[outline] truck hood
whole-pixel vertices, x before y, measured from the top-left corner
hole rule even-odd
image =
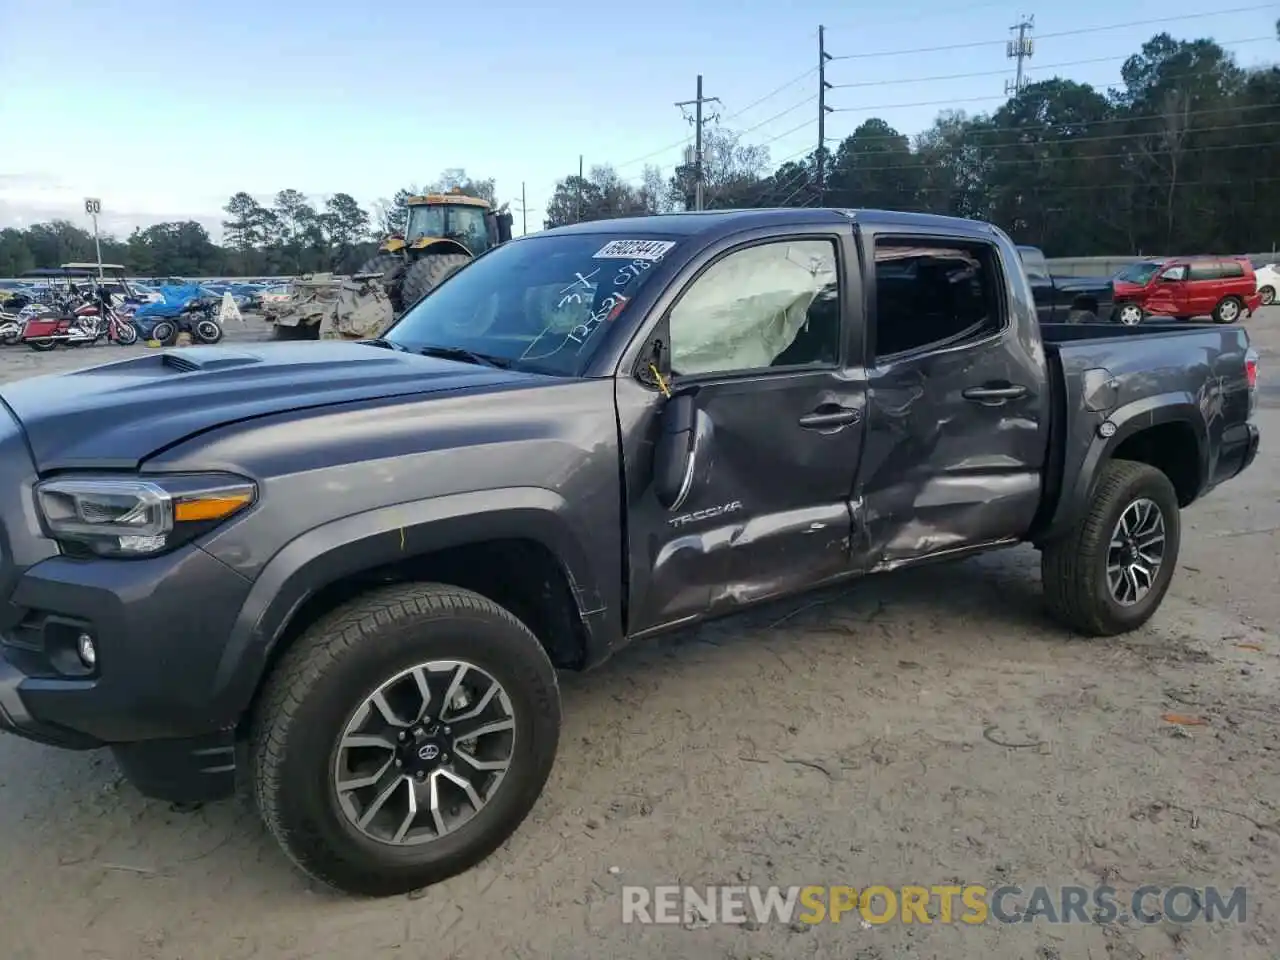
[[[422,356],[358,342],[235,345],[168,350],[70,373],[33,378],[4,386],[0,397],[22,424],[40,472],[68,468],[131,469],[156,452],[201,432],[244,419],[301,409],[434,392],[498,387],[542,378],[535,375]]]

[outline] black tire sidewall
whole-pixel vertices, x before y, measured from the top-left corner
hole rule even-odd
[[[1223,324],[1233,323],[1238,321],[1243,313],[1244,309],[1243,303],[1237,297],[1225,297],[1214,309],[1212,318],[1216,323]],[[1234,303],[1237,309],[1236,316],[1231,320],[1227,320],[1222,317],[1221,312],[1223,305],[1229,302]]]
[[[450,876],[478,862],[499,846],[528,814],[547,780],[558,745],[560,713],[554,672],[534,637],[514,625],[495,618],[454,612],[422,620],[402,620],[383,627],[376,637],[366,636],[342,653],[340,666],[328,670],[307,692],[289,723],[277,806],[288,819],[287,829],[320,852],[327,862],[321,869],[340,882],[372,892],[411,889]],[[467,824],[442,839],[413,847],[400,847],[379,843],[360,834],[341,811],[331,782],[337,742],[353,710],[380,685],[402,671],[429,660],[455,658],[473,663],[497,679],[510,697],[516,722],[516,744],[510,768],[490,802]]]
[[[1132,478],[1113,499],[1101,528],[1102,534],[1090,558],[1092,587],[1096,600],[1106,619],[1126,630],[1135,628],[1145,622],[1161,604],[1171,584],[1180,548],[1180,512],[1175,491],[1165,476],[1152,467]],[[1111,535],[1125,510],[1139,499],[1150,499],[1160,509],[1165,528],[1165,549],[1154,586],[1142,600],[1130,606],[1124,606],[1112,598],[1107,579],[1107,560]]]
[[[150,339],[158,342],[165,346],[170,346],[177,341],[178,329],[177,324],[171,322],[166,320],[160,320],[152,329]],[[159,336],[163,332],[168,334],[165,336]]]

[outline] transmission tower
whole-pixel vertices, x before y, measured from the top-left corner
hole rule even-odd
[[[1016,31],[1016,36],[1007,42],[1007,57],[1016,61],[1016,75],[1014,80],[1005,82],[1005,94],[1011,96],[1016,96],[1022,91],[1028,82],[1024,73],[1024,62],[1034,56],[1034,40],[1029,33],[1034,27],[1034,16],[1024,17],[1009,29],[1012,32]]]

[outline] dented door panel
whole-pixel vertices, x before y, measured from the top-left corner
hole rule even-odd
[[[1044,350],[1037,334],[1036,309],[1027,277],[1004,267],[999,281],[1005,325],[984,339],[886,359],[869,367],[866,436],[854,498],[854,561],[865,569],[884,569],[936,555],[1019,538],[1030,530],[1040,502],[1048,440],[1049,388]],[[998,264],[1019,262],[1007,238],[964,234],[937,236],[936,242],[987,243],[996,249]],[[877,236],[902,240],[897,230],[863,235],[867,289],[875,291],[873,247]],[[1019,396],[999,397],[1000,390],[1011,387],[1024,390]],[[984,400],[982,390],[996,393]]]
[[[698,389],[698,404],[709,428],[705,452],[686,501],[671,512],[662,509],[651,492],[652,456],[658,404],[642,385],[620,379],[617,385],[628,499],[631,600],[629,618],[633,635],[792,592],[849,573],[851,517],[848,495],[855,476],[861,444],[865,389],[862,379],[834,371],[807,371],[709,383]],[[799,419],[826,404],[857,410],[856,422],[824,429],[804,429]]]

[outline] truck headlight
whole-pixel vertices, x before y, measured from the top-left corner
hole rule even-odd
[[[39,513],[49,535],[62,544],[107,557],[144,557],[164,552],[201,535],[252,504],[256,496],[256,485],[241,477],[229,475],[176,475],[147,477],[59,477],[36,484],[35,493]]]

